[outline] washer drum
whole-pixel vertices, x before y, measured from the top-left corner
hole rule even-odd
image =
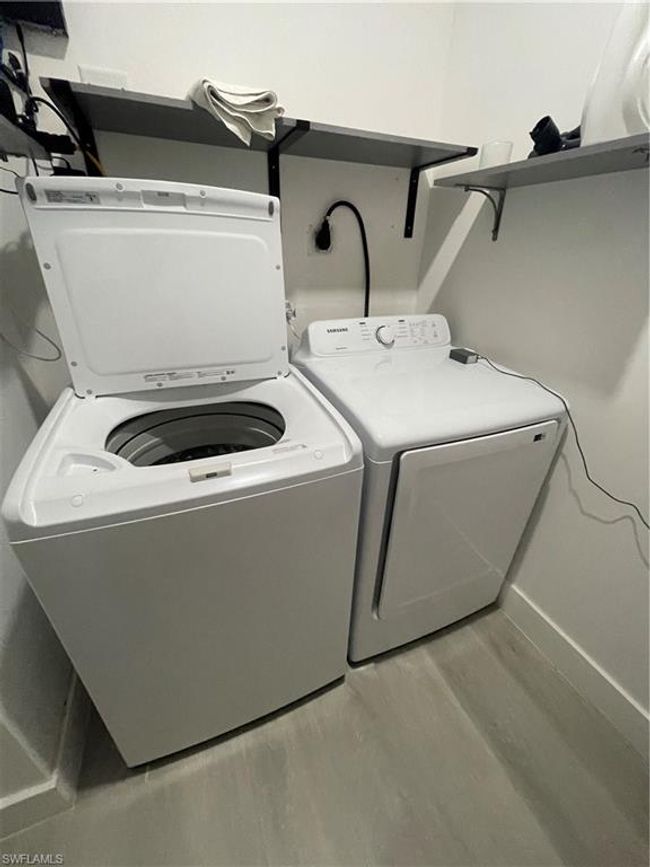
[[[149,467],[201,459],[271,446],[283,436],[286,426],[282,415],[272,407],[250,402],[225,402],[201,406],[192,406],[148,413],[128,420],[117,426],[106,439],[106,450],[123,458],[135,466]]]

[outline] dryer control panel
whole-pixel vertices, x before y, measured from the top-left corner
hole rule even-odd
[[[403,316],[391,316],[319,321],[311,323],[303,334],[300,348],[297,355],[324,356],[365,353],[371,352],[409,350],[445,346],[450,344],[450,333],[446,318],[438,314],[411,314]]]

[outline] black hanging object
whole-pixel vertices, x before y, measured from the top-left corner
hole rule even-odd
[[[533,129],[529,134],[534,143],[534,147],[528,157],[531,158],[545,155],[580,146],[581,130],[579,126],[570,131],[561,133],[553,120],[550,116],[545,116],[539,120]]]

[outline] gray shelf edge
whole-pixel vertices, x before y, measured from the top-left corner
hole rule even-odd
[[[459,145],[448,143],[407,137],[354,128],[344,127],[318,122],[307,121],[310,125],[310,131],[335,135],[368,141],[372,141],[401,146],[441,151],[461,159],[477,154],[478,149],[471,146]]]
[[[413,234],[419,177],[421,170],[471,157],[477,153],[476,147],[417,139],[343,127],[281,116],[276,122],[276,137],[271,143],[254,135],[250,151],[266,153],[270,195],[280,197],[280,155],[346,162],[410,170],[404,229],[404,238],[411,238]],[[205,144],[209,146],[234,148],[242,152],[250,150],[207,113],[189,100],[98,86],[64,79],[42,78],[41,83],[46,91],[75,122],[88,153],[98,155],[93,130],[99,130]],[[158,109],[160,128],[150,129],[146,125],[133,120],[133,113],[140,106],[148,106],[155,113]],[[195,124],[192,136],[182,135],[186,117]],[[89,174],[95,174],[95,169],[86,155],[86,166]],[[98,102],[94,112],[91,102],[94,97]],[[170,116],[175,114],[171,128],[169,124]]]
[[[308,122],[310,132],[336,136],[353,141],[376,142],[381,144],[422,150],[426,154],[423,163],[427,164],[426,151],[438,151],[441,161],[459,160],[473,155],[478,151],[474,147],[407,137],[322,123],[283,116],[277,122],[277,133],[275,141],[255,140],[255,150],[266,152],[281,144],[283,136]],[[189,119],[203,110],[195,106],[190,100],[115,88],[111,88],[63,79],[58,79],[67,83],[76,99],[81,100],[97,97],[125,103],[134,108],[140,105],[186,113]],[[248,151],[247,147],[225,130],[223,141],[215,142],[213,146],[228,147]],[[114,132],[129,132],[115,128],[116,125],[105,126],[97,125],[96,129]],[[148,133],[140,130],[135,134],[162,137],[154,131]],[[419,167],[416,160],[404,167],[411,168]],[[328,159],[328,155],[314,156],[310,154],[310,158]],[[185,140],[180,129],[176,140]],[[284,153],[291,155],[290,142]],[[57,79],[44,78],[44,82]]]
[[[435,180],[433,185],[441,187],[457,187],[474,186],[489,189],[509,189],[596,175],[643,168],[648,165],[647,155],[650,144],[650,133],[642,133],[627,137],[586,146],[544,156],[458,174],[450,175]],[[617,153],[631,155],[638,152],[638,158],[628,163],[598,168],[597,162],[599,157],[605,158]],[[556,178],[548,177],[555,165],[564,169],[575,167],[576,171],[572,173],[564,171]],[[511,175],[515,181],[509,180]]]

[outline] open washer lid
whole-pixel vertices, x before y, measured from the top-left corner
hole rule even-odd
[[[104,395],[215,382],[274,378],[288,373],[279,201],[265,195],[172,182],[90,177],[29,177],[21,185],[21,196],[46,286],[65,349],[75,390],[81,396]]]

